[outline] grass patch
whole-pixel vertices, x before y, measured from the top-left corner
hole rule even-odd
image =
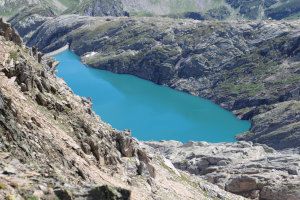
[[[27,200],[38,200],[40,199],[36,196],[32,195],[28,197]]]
[[[6,185],[5,185],[1,183],[0,184],[0,189],[4,189],[2,190],[6,189]]]
[[[12,51],[9,52],[10,58],[11,59],[16,60],[14,61],[18,60],[19,56],[17,52],[12,50]]]

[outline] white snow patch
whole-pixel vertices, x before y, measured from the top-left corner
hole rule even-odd
[[[175,174],[179,176],[182,176],[180,174],[174,166],[171,161],[167,159],[164,157],[163,156],[163,161],[166,166],[168,167],[173,171],[174,171]]]
[[[91,52],[86,55],[84,56],[87,57],[91,57],[95,55],[96,54],[98,53],[96,52]]]

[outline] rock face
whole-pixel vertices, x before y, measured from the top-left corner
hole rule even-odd
[[[198,96],[208,99],[231,111],[240,118],[253,122],[250,131],[237,137],[239,139],[268,144],[275,149],[299,148],[299,98],[300,78],[299,64],[300,25],[299,21],[279,22],[274,21],[238,22],[217,22],[186,20],[175,20],[167,18],[99,18],[66,15],[50,19],[45,22],[33,33],[24,32],[20,34],[25,36],[27,44],[31,46],[36,45],[45,52],[49,52],[59,48],[69,43],[72,50],[82,57],[82,61],[90,66],[114,72],[131,74],[147,80]],[[92,55],[88,52],[98,52]]]
[[[58,63],[53,58],[42,58],[42,54],[38,51],[36,46],[29,48],[17,44],[0,36],[0,199],[53,199],[57,198],[64,199],[95,199],[95,196],[105,199],[212,199],[216,198],[239,199],[243,198],[224,191],[197,177],[184,173],[174,173],[169,167],[164,165],[162,157],[158,155],[149,155],[140,145],[139,141],[130,137],[130,130],[118,131],[102,121],[93,111],[91,99],[80,97],[74,94],[64,81],[53,74]],[[6,33],[10,26],[6,29],[1,28]],[[210,191],[208,195],[206,191]]]
[[[6,40],[10,40],[14,42],[16,44],[20,46],[24,45],[23,44],[22,38],[20,36],[17,30],[15,29],[12,30],[11,28],[11,24],[4,22],[3,18],[0,18],[0,34],[2,37],[3,35]]]
[[[14,16],[15,14],[19,15],[18,14],[22,13],[24,8],[32,8],[36,6],[46,7],[50,7],[56,11],[58,13],[65,11],[68,7],[72,7],[78,3],[78,0],[68,0],[68,2],[67,2],[63,0],[2,0],[0,3],[0,16],[2,17],[6,17],[8,18]]]
[[[0,199],[23,199],[23,197],[27,199],[37,199],[41,198],[46,199],[85,199],[111,199],[126,200],[130,199],[130,191],[125,189],[105,185],[101,186],[93,185],[86,185],[83,187],[76,187],[69,185],[64,185],[63,180],[53,175],[53,169],[48,166],[38,166],[31,164],[22,164],[19,160],[14,158],[8,153],[0,152],[0,169],[1,179],[0,186],[1,190],[0,195]]]
[[[242,140],[246,140],[266,144],[280,150],[287,148],[296,147],[295,149],[299,148],[300,130],[300,125],[299,127],[300,119],[300,113],[299,115],[300,107],[300,101],[291,100],[280,103],[274,104],[271,109],[267,112],[256,115],[253,119],[254,123],[250,131],[243,134],[238,135],[236,139]],[[269,126],[265,126],[265,124],[269,124]]]
[[[53,17],[57,16],[53,10],[50,7],[46,6],[36,5],[38,6],[31,7],[24,9],[18,13],[8,20],[9,23],[18,30],[22,38],[23,37],[26,41],[25,35],[22,33],[27,33],[35,31],[39,26],[49,19],[49,17]],[[26,19],[24,20],[21,19]]]
[[[123,5],[121,1],[122,0],[107,1],[109,0],[86,0],[81,2],[73,9],[72,13],[84,15],[89,16],[123,16],[127,14],[126,13],[123,9]],[[128,16],[130,14],[128,13],[127,13]]]
[[[288,199],[295,200],[300,198],[300,172],[299,170],[300,156],[292,154],[282,154],[269,147],[249,142],[223,143],[214,144],[203,142],[189,142],[185,144],[174,141],[165,141],[157,142],[151,141],[149,142],[144,142],[150,152],[155,150],[170,160],[176,168],[195,174],[227,191],[244,196],[251,199],[276,200]]]

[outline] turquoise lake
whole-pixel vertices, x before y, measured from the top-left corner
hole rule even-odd
[[[145,80],[129,75],[122,75],[87,67],[80,62],[80,58],[70,51],[66,51],[55,56],[57,60],[61,62],[57,68],[58,70],[57,76],[63,78],[76,94],[87,97],[91,97],[94,105],[93,108],[98,115],[100,115],[102,120],[112,125],[112,127],[120,130],[129,129],[132,131],[132,136],[142,140],[176,140],[186,142],[191,140],[196,141],[221,142],[235,142],[234,135],[247,131],[251,126],[250,122],[237,119],[232,113],[207,100],[197,97],[162,86],[157,85]]]

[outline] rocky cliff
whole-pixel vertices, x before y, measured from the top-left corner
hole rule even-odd
[[[37,51],[36,47],[31,48],[25,47],[17,32],[11,30],[11,26],[1,20],[0,25],[0,199],[121,199],[213,199],[217,198],[226,199],[244,199],[224,191],[200,178],[181,171],[177,171],[172,164],[165,162],[161,156],[150,154],[143,149],[139,141],[130,137],[130,130],[120,131],[116,130],[102,121],[93,111],[91,99],[83,98],[74,94],[64,81],[53,74],[59,62],[51,58],[43,58],[43,54]],[[205,188],[198,186],[204,184]]]
[[[72,50],[82,57],[82,61],[90,66],[118,73],[127,73],[198,96],[209,99],[234,113],[241,119],[251,120],[252,126],[250,130],[236,138],[266,144],[277,149],[298,148],[300,139],[299,108],[300,76],[299,66],[300,22],[296,21],[283,22],[279,21],[218,22],[212,21],[176,20],[168,18],[96,18],[71,15],[50,18],[29,33],[25,31],[21,32],[29,46],[37,45],[43,52],[49,52],[59,48],[69,43]],[[29,17],[24,17],[22,23],[24,27],[32,25]],[[11,20],[15,27],[21,26],[18,21]],[[92,56],[86,56],[90,52],[98,52]]]

